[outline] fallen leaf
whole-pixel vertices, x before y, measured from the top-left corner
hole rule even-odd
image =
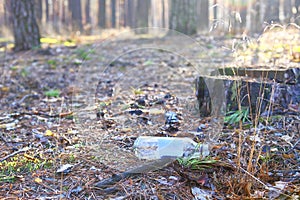
[[[36,178],[35,177],[34,182],[38,183],[42,183],[43,182],[41,178]]]
[[[46,130],[44,134],[44,136],[56,137],[55,136],[57,135],[50,130]]]

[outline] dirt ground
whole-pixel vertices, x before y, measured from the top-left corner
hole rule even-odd
[[[195,94],[195,78],[201,75],[208,75],[215,67],[237,65],[250,65],[256,51],[256,39],[241,37],[226,37],[198,36],[191,38],[179,34],[166,37],[155,36],[129,37],[124,33],[105,40],[98,40],[92,43],[69,46],[54,44],[32,51],[15,53],[10,50],[1,53],[0,112],[0,197],[4,199],[253,199],[266,198],[295,199],[299,198],[299,115],[273,116],[268,119],[262,119],[258,126],[230,126],[222,121],[222,116],[204,118],[199,116],[198,104]],[[133,144],[136,138],[143,135],[167,137],[190,137],[195,141],[211,145],[210,156],[196,169],[177,160],[167,163],[158,170],[145,173],[138,173],[121,179],[112,184],[101,187],[95,183],[114,177],[123,172],[145,164],[146,162],[137,158],[134,153]],[[282,46],[283,50],[273,46],[261,51],[257,62],[272,65],[274,56],[278,62],[300,67],[298,62],[290,62],[289,52]],[[166,122],[165,113],[171,111],[177,114],[178,122],[170,125]],[[278,44],[290,42],[288,48],[297,40],[299,33],[284,40],[278,39]],[[261,39],[261,48],[267,48],[270,41]],[[277,54],[283,55],[277,60]]]

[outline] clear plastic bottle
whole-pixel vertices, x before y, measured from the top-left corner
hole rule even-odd
[[[136,156],[141,159],[151,160],[160,159],[165,156],[170,157],[184,157],[193,155],[205,157],[209,155],[209,147],[207,144],[203,144],[199,145],[194,141],[190,138],[184,137],[159,137],[145,136],[141,136],[136,139],[133,146],[135,151]]]

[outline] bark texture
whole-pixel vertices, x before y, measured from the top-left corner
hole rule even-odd
[[[218,109],[222,103],[214,101],[215,94],[219,94],[219,92],[224,92],[228,112],[229,111],[237,111],[240,105],[249,108],[252,114],[259,114],[266,115],[270,114],[299,113],[300,93],[300,68],[293,68],[279,71],[273,70],[268,71],[264,70],[225,68],[225,72],[221,68],[218,73],[208,77],[199,77],[196,81],[196,95],[198,99],[200,114],[203,116],[208,116],[212,114],[214,108]],[[223,84],[223,91],[219,91],[219,87]],[[226,76],[219,76],[218,74],[224,75]]]
[[[72,18],[72,30],[75,31],[82,31],[83,29],[82,18],[81,5],[81,1],[79,0],[69,0],[69,4],[71,12]]]
[[[112,28],[116,28],[116,0],[111,0],[111,26]]]
[[[41,46],[40,45],[40,34],[37,22],[36,22],[34,10],[34,0],[11,0],[11,4],[13,24],[13,30],[14,34],[15,46],[14,50],[16,51],[27,50]]]
[[[138,34],[147,34],[147,29],[139,29],[141,28],[145,28],[149,26],[149,22],[150,4],[152,2],[148,1],[137,1],[136,10],[136,26],[135,33]]]
[[[202,1],[197,1],[197,10],[198,14],[197,25],[200,32],[203,31],[208,31],[209,29],[209,1],[207,0],[200,0]]]
[[[105,28],[106,26],[106,0],[99,0],[98,3],[98,26],[101,28]]]

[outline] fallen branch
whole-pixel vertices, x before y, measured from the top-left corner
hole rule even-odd
[[[23,95],[22,99],[17,102],[18,105],[19,103],[19,105],[23,103],[27,98],[39,98],[39,95],[35,94],[28,94],[24,96]]]
[[[0,162],[2,162],[8,159],[9,158],[21,153],[23,153],[29,150],[31,148],[26,147],[22,149],[14,152],[13,153],[8,155],[3,158],[0,159]]]
[[[133,169],[126,171],[125,172],[113,175],[112,176],[111,178],[108,178],[96,183],[95,184],[94,186],[99,189],[104,189],[110,187],[116,183],[126,178],[132,177],[138,175],[146,173],[160,169],[166,166],[175,160],[175,158],[173,157],[163,157],[162,159],[153,161],[153,162],[148,163]]]

